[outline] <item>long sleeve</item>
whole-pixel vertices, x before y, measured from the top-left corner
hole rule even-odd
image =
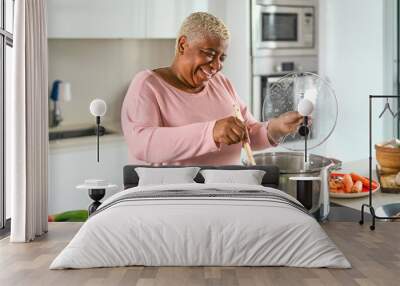
[[[185,160],[208,153],[220,150],[213,138],[213,129],[216,120],[195,123],[174,127],[165,127],[158,102],[153,88],[147,85],[143,78],[137,77],[132,83],[125,97],[121,111],[122,129],[128,145],[129,153],[138,159],[150,163],[161,163],[165,162]]]
[[[225,78],[227,87],[228,90],[233,97],[233,99],[240,107],[241,112],[246,125],[249,126],[252,131],[249,135],[250,139],[250,145],[253,150],[262,150],[271,147],[277,146],[277,144],[273,142],[269,141],[267,132],[268,122],[261,122],[255,119],[248,109],[246,105],[240,97],[239,97],[231,84],[228,79]]]
[[[268,131],[267,133],[268,122],[261,122],[256,120],[253,116],[248,110],[247,106],[243,103],[241,99],[239,98],[241,112],[245,121],[246,125],[248,125],[252,131],[250,135],[250,145],[253,150],[260,150],[268,148],[278,146],[273,142],[268,139]]]

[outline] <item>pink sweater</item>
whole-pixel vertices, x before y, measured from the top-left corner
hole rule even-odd
[[[193,94],[179,90],[165,81],[156,73],[150,70],[145,70],[137,74],[132,81],[124,100],[121,113],[122,127],[129,151],[129,162],[133,164],[156,165],[236,165],[240,164],[241,144],[228,145],[222,144],[218,147],[213,138],[213,128],[216,120],[234,115],[233,102],[239,103],[245,123],[252,126],[257,130],[250,135],[250,142],[253,150],[264,149],[272,145],[267,138],[267,123],[261,123],[255,120],[226,77],[219,73],[212,78],[201,92]]]

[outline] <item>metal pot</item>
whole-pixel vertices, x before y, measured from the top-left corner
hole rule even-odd
[[[294,177],[313,177],[314,182],[319,177],[319,182],[312,183],[312,203],[309,210],[319,219],[325,219],[329,210],[329,185],[328,183],[330,171],[341,167],[341,161],[334,159],[312,154],[308,154],[307,163],[304,159],[304,153],[298,152],[271,152],[269,153],[262,153],[254,155],[256,165],[275,165],[279,167],[280,171],[280,176],[279,189],[289,194],[298,199],[298,183],[301,179],[294,179]],[[325,209],[320,212],[320,211],[323,207]]]
[[[280,169],[280,174],[302,174],[302,175],[315,172],[319,173],[321,169],[333,163],[335,164],[335,168],[341,168],[341,161],[336,159],[325,157],[319,155],[309,154],[308,157],[308,162],[306,163],[304,159],[304,153],[300,152],[269,152],[267,153],[260,153],[253,156],[255,160],[257,165],[277,165]]]

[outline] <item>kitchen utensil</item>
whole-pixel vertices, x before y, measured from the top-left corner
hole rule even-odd
[[[248,160],[249,165],[256,165],[253,155],[253,153],[249,143],[247,142],[246,141],[243,145],[243,149],[245,150]],[[244,123],[244,119],[240,111],[240,110],[239,106],[235,103],[233,104],[234,112],[235,116],[240,120]],[[249,138],[248,135],[247,133],[247,138]]]
[[[270,85],[267,90],[267,94],[263,103],[263,120],[267,121],[289,111],[307,111],[307,116],[311,116],[312,122],[311,126],[303,124],[299,131],[302,131],[301,128],[308,127],[308,133],[306,138],[304,131],[302,134],[296,133],[285,136],[280,145],[286,149],[292,151],[309,151],[319,146],[325,142],[333,132],[336,125],[338,114],[338,106],[336,96],[334,90],[328,82],[316,74],[306,72],[298,73],[294,72],[286,75]],[[308,140],[306,149],[304,140]]]
[[[280,171],[279,184],[278,188],[292,196],[297,198],[297,184],[293,177],[302,177],[321,178],[320,182],[313,182],[312,184],[313,212],[316,212],[315,216],[322,220],[329,210],[326,206],[328,205],[327,200],[329,200],[329,183],[328,178],[324,177],[329,175],[330,171],[341,167],[341,161],[313,154],[309,154],[307,163],[304,159],[304,153],[300,152],[267,152],[267,153],[254,154],[254,159],[257,165],[274,165],[278,166]],[[322,207],[323,200],[325,200],[325,207]],[[315,211],[321,209],[320,213]],[[246,164],[248,162],[245,161],[242,163]],[[320,194],[324,194],[322,198]]]

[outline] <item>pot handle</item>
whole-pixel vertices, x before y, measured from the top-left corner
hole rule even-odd
[[[332,170],[340,170],[342,166],[342,161],[334,158],[328,157],[327,158],[333,162],[329,165],[329,169]]]

